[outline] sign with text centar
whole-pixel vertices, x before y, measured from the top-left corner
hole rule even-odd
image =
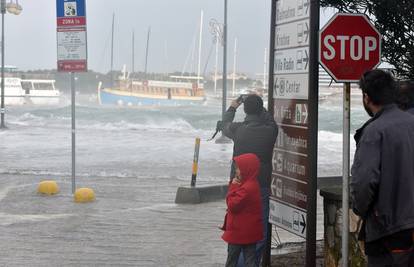
[[[271,186],[270,209],[269,222],[275,225],[297,235],[306,238],[307,203],[309,187],[309,152],[308,148],[309,138],[309,127],[308,115],[309,93],[310,9],[310,0],[276,0],[276,24],[274,29],[275,33],[274,82],[273,90],[274,104],[274,117],[279,126],[279,133],[273,156],[273,169]]]
[[[85,0],[56,0],[57,7],[57,64],[59,72],[83,72],[87,71],[87,41],[86,18],[86,13]]]

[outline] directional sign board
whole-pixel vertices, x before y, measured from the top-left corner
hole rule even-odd
[[[276,29],[276,34],[275,45],[281,49],[286,47],[286,48],[305,45],[309,43],[309,26],[307,22],[300,21],[298,22],[294,22],[282,25]]]
[[[56,0],[57,7],[57,63],[59,72],[83,72],[87,71],[87,41],[85,0]]]
[[[273,155],[273,169],[271,186],[270,209],[269,221],[277,226],[302,237],[306,237],[308,197],[310,173],[309,130],[309,84],[310,50],[310,0],[276,0],[276,24],[274,30],[275,41],[274,54],[274,84],[273,89],[274,117],[279,126],[279,133]]]
[[[308,77],[307,73],[297,73],[293,74],[287,73],[285,74],[277,74],[274,79],[274,97],[277,97],[279,99],[308,99]]]

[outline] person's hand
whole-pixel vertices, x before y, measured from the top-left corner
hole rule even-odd
[[[232,184],[234,184],[241,185],[241,181],[239,177],[235,177],[234,179],[233,177]]]
[[[232,101],[231,106],[232,107],[236,109],[241,105],[241,102],[237,102],[239,101],[236,99]]]

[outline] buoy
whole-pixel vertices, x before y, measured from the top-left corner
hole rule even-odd
[[[58,193],[59,192],[59,188],[56,182],[54,181],[43,181],[39,183],[38,188],[38,193],[46,195],[54,195]]]
[[[95,194],[93,190],[89,188],[80,188],[76,190],[74,196],[74,201],[77,203],[84,203],[93,202],[95,199]]]

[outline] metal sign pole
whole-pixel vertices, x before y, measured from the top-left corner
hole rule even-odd
[[[269,65],[268,88],[268,110],[270,114],[274,117],[274,78],[275,44],[275,36],[276,14],[276,0],[271,0],[271,10],[270,33],[270,37],[269,60]],[[262,263],[262,267],[271,267],[271,254],[272,232],[273,228],[271,223],[267,221],[268,225],[267,240],[264,252],[263,253]]]
[[[1,55],[2,57],[1,64],[1,106],[0,110],[1,116],[1,120],[0,129],[2,129],[6,128],[5,123],[5,83],[4,72],[5,58],[5,54],[4,49],[5,51],[4,24],[4,16],[6,12],[6,2],[5,0],[1,0],[1,6],[2,26],[1,49]]]
[[[76,101],[75,74],[77,72],[88,72],[87,63],[88,53],[87,49],[86,4],[85,5],[86,0],[74,0],[70,1],[64,0],[56,0],[57,12],[57,60],[58,72],[70,72],[71,88],[71,141],[72,170],[71,174],[72,182],[72,192],[74,195],[76,188],[76,118],[75,105]],[[112,66],[113,61],[111,57],[111,82],[113,73]],[[114,24],[114,16],[113,18],[113,26]]]
[[[227,85],[227,34],[228,28],[227,21],[227,17],[228,1],[224,0],[224,15],[223,36],[223,75],[222,73],[223,79],[223,86],[222,91],[223,89],[222,96],[222,119],[224,119],[224,115],[226,111]]]
[[[309,162],[309,181],[307,207],[306,246],[306,267],[316,266],[316,238],[317,188],[317,168],[318,128],[318,87],[319,74],[318,53],[319,49],[318,45],[319,17],[319,8],[320,10],[319,0],[310,1],[310,43],[309,49],[310,51],[309,74],[309,152],[310,161]]]
[[[344,83],[343,116],[343,191],[342,212],[343,216],[342,241],[342,256],[343,266],[348,266],[349,245],[349,180],[350,158],[350,82]]]
[[[222,120],[224,120],[224,115],[226,111],[227,105],[226,101],[227,99],[227,36],[228,26],[227,22],[228,10],[228,0],[224,0],[224,14],[223,35],[223,71],[222,78],[223,82],[222,97]],[[230,141],[224,134],[222,131],[222,135],[217,139],[216,139],[215,143],[220,144],[229,143]]]
[[[72,128],[72,192],[74,195],[76,188],[75,180],[76,166],[76,157],[75,159],[76,153],[75,152],[76,146],[76,129],[75,131],[76,125],[76,119],[75,114],[76,116],[75,109],[75,73],[71,71],[71,98]]]

